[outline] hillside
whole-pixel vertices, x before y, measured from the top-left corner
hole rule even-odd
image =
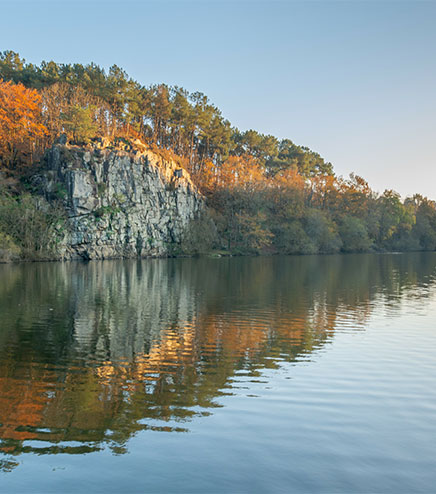
[[[160,248],[144,249],[141,243],[140,255],[160,255],[197,254],[215,250],[232,254],[292,254],[350,252],[377,250],[436,250],[436,207],[434,202],[418,194],[404,200],[392,189],[380,195],[374,193],[364,179],[352,174],[348,180],[335,175],[331,164],[309,148],[295,144],[291,139],[280,139],[251,130],[242,131],[232,126],[204,94],[162,84],[147,87],[133,80],[119,67],[113,66],[107,71],[96,65],[42,63],[38,66],[27,63],[16,53],[6,50],[0,56],[0,248],[10,253],[4,257],[39,257],[43,251],[53,251],[52,234],[34,241],[26,223],[18,232],[15,222],[10,222],[11,211],[17,211],[18,218],[37,217],[51,231],[58,220],[58,212],[52,212],[54,198],[50,198],[50,208],[41,208],[41,191],[33,187],[36,178],[47,165],[49,151],[62,134],[66,145],[74,154],[91,152],[92,160],[80,164],[91,182],[97,180],[96,151],[85,151],[99,142],[124,143],[129,147],[138,142],[155,155],[183,170],[206,200],[207,209],[188,226],[186,221],[183,248],[179,226],[177,235],[162,232]],[[86,248],[79,255],[97,257],[137,255],[130,232],[122,242],[129,244],[128,250],[106,251],[105,243],[93,244],[91,255]],[[92,206],[87,214],[98,215],[107,208],[121,208],[118,202],[94,196],[96,188],[92,187]],[[114,160],[113,176],[118,176],[120,189],[125,190],[132,178],[125,174],[124,160]],[[150,184],[149,208],[160,210],[160,200]],[[162,228],[179,220],[158,214],[155,224]],[[133,237],[148,224],[144,216],[134,229]],[[59,167],[69,167],[67,158]],[[107,224],[104,214],[99,225]],[[175,245],[164,250],[163,243]],[[64,211],[65,203],[54,211]],[[130,226],[132,218],[125,220]]]

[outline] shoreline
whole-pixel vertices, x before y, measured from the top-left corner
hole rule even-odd
[[[18,259],[6,261],[0,260],[0,265],[10,265],[40,263],[89,263],[109,261],[140,261],[151,260],[174,259],[211,259],[259,257],[257,258],[288,257],[314,257],[337,256],[362,255],[397,255],[417,253],[436,253],[436,250],[409,250],[405,251],[376,251],[354,252],[316,253],[300,253],[286,254],[282,253],[264,254],[237,254],[218,252],[220,253],[211,253],[198,255],[160,256],[128,257],[112,257],[96,259],[86,259],[82,258],[70,259]]]

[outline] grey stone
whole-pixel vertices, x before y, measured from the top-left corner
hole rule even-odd
[[[205,207],[204,199],[195,187],[186,171],[180,176],[174,172],[181,168],[176,163],[164,160],[141,144],[135,144],[135,153],[105,148],[98,142],[85,150],[56,143],[48,154],[47,168],[42,175],[42,187],[47,196],[52,198],[52,191],[61,189],[67,191],[62,200],[67,214],[67,226],[65,236],[59,244],[59,257],[63,259],[97,259],[168,256],[175,244],[180,243],[184,232],[190,223]]]

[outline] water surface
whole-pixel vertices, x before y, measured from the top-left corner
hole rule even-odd
[[[0,487],[3,492],[146,492],[435,492],[436,478],[436,253],[408,254],[126,261],[0,265]]]

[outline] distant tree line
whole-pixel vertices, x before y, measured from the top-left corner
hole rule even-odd
[[[204,94],[162,84],[146,87],[133,80],[120,68],[114,65],[108,71],[94,64],[58,64],[54,62],[43,62],[38,66],[26,62],[16,52],[6,51],[0,54],[0,167],[11,174],[18,174],[36,162],[61,133],[67,133],[70,142],[84,145],[95,137],[138,139],[163,152],[168,152],[186,168],[208,200],[210,215],[195,222],[180,250],[190,253],[206,251],[212,248],[237,253],[308,253],[349,252],[376,250],[436,250],[436,203],[418,194],[403,201],[396,192],[389,190],[380,195],[373,192],[363,178],[353,175],[348,180],[335,176],[331,163],[326,162],[319,154],[288,139],[280,139],[251,130],[241,131],[230,124]]]

